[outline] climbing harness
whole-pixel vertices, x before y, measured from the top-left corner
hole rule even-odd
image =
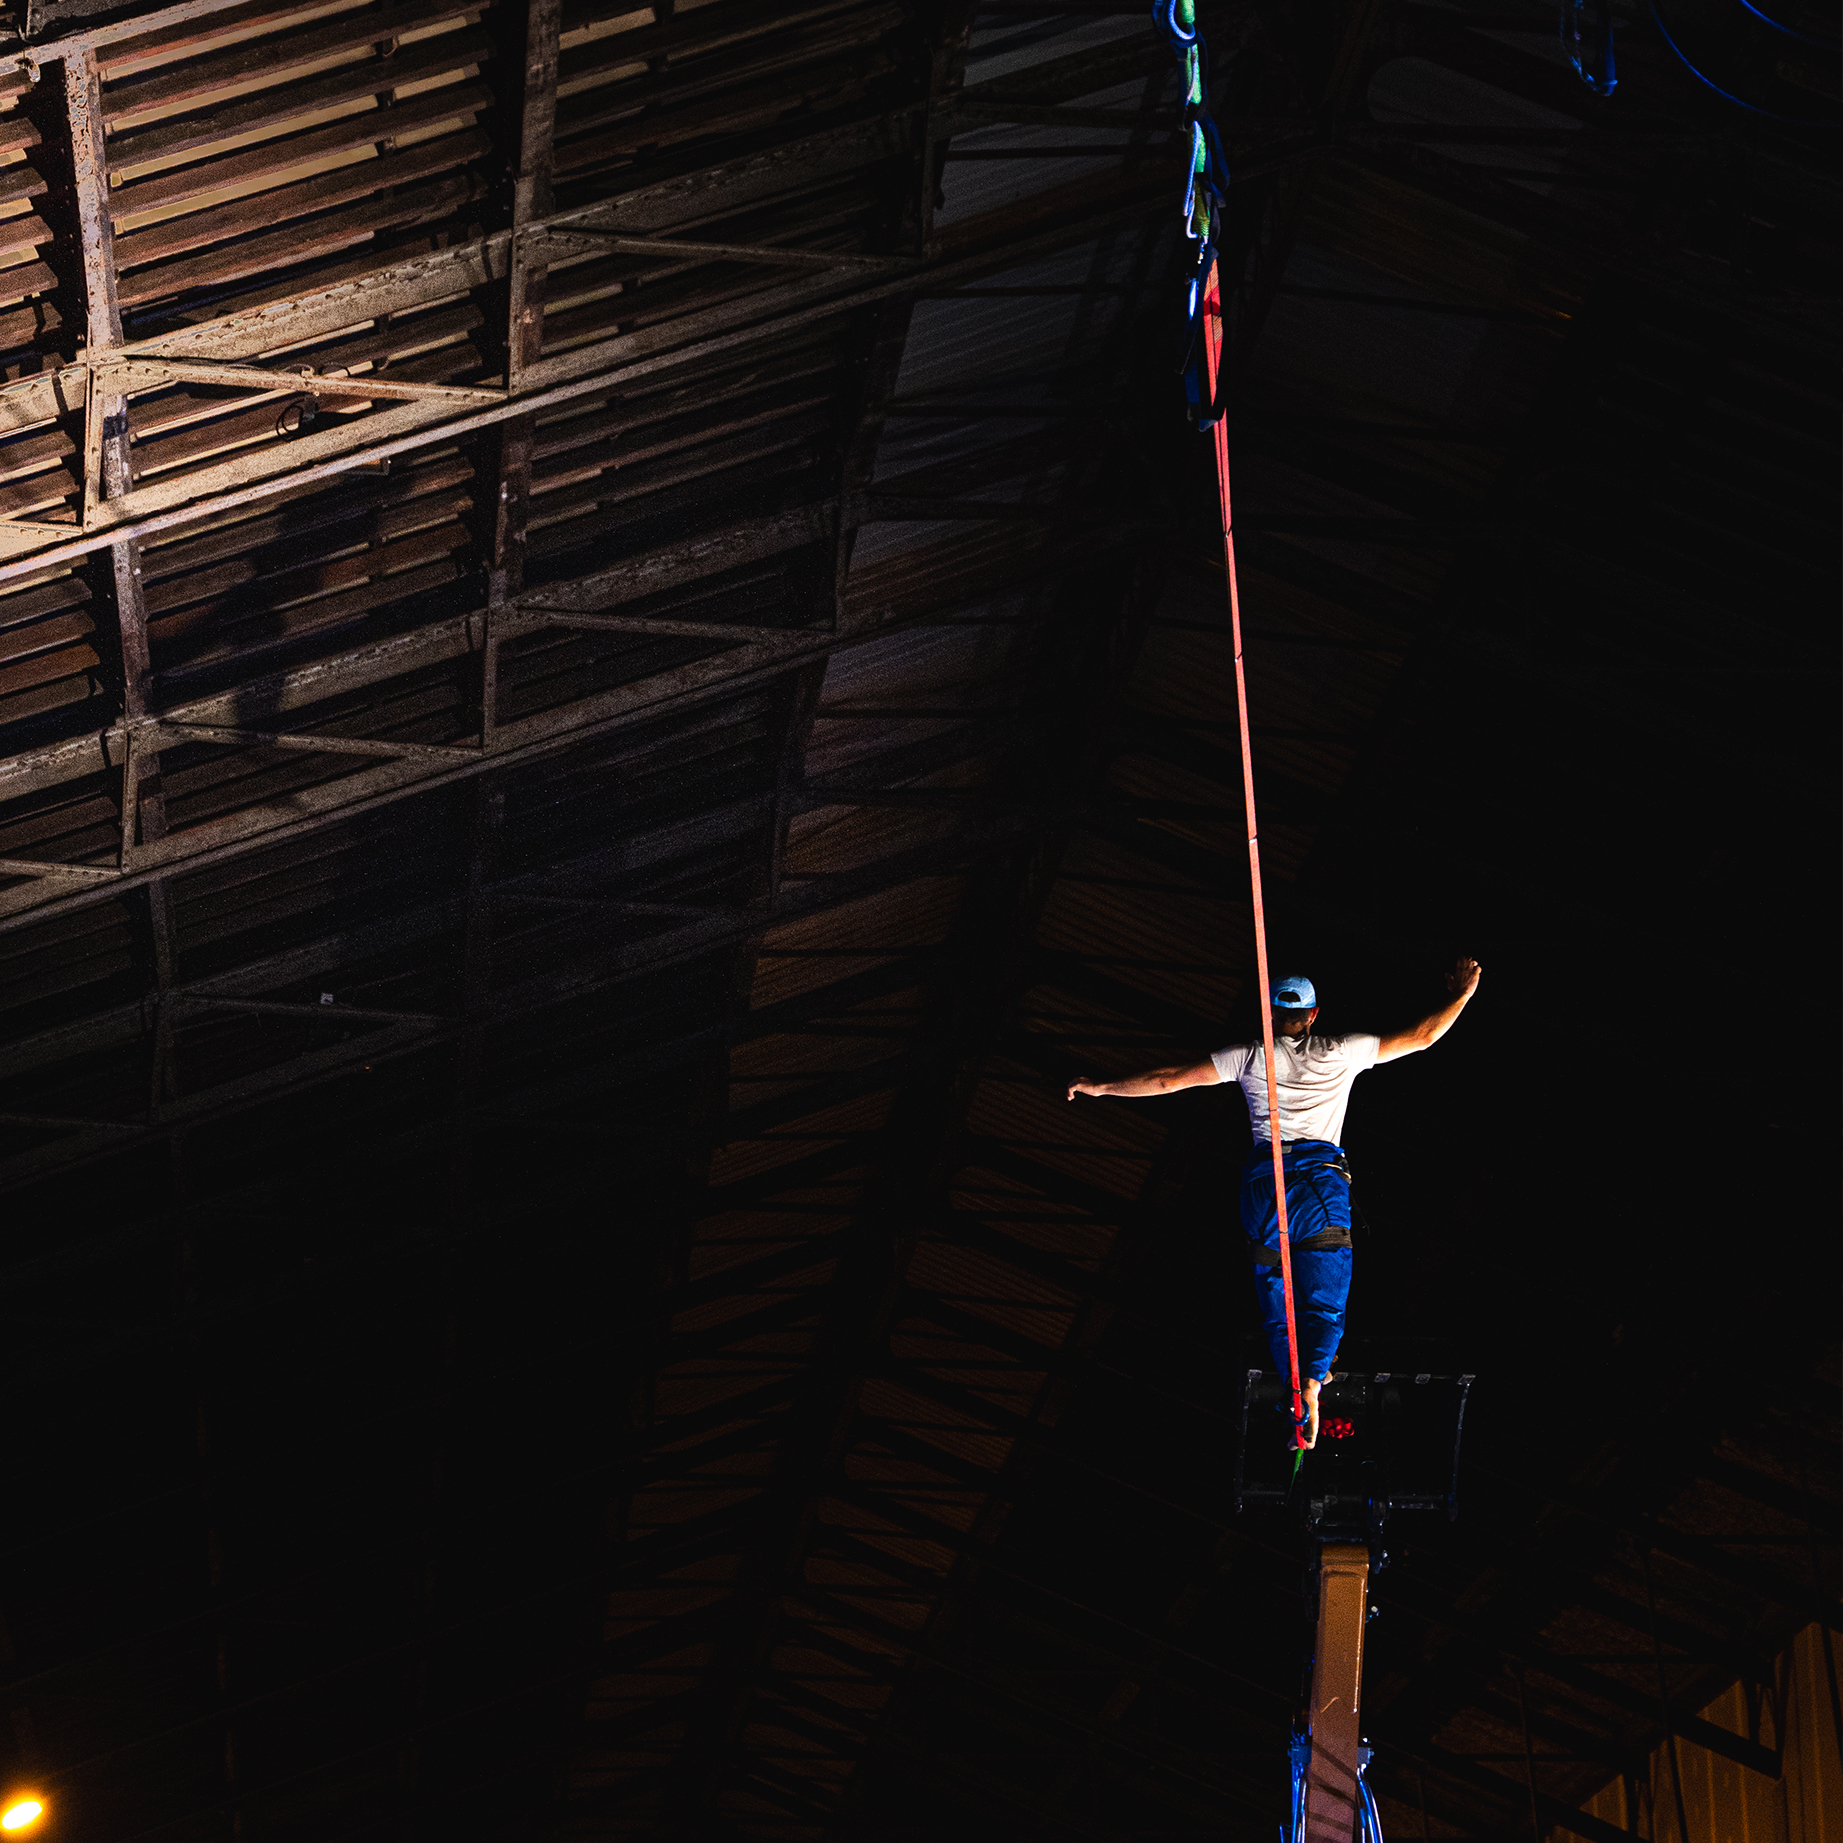
[[[1333,1216],[1339,1201],[1350,1208],[1354,1221],[1354,1205],[1350,1204],[1349,1189],[1351,1174],[1347,1156],[1340,1148],[1295,1145],[1285,1149],[1288,1181],[1296,1201],[1302,1194],[1309,1198],[1308,1215],[1312,1209]],[[1353,1246],[1351,1227],[1332,1222],[1324,1229],[1290,1238],[1290,1254],[1295,1260],[1301,1253]],[[1279,1266],[1279,1250],[1252,1238],[1246,1246],[1251,1261],[1265,1269]],[[1327,1175],[1341,1181],[1344,1191],[1342,1198],[1328,1197],[1318,1181]],[[1256,1168],[1265,1160],[1251,1159],[1243,1182],[1254,1183]]]
[[[1223,354],[1222,318],[1216,236],[1229,177],[1220,138],[1206,101],[1207,51],[1195,20],[1194,0],[1154,0],[1153,18],[1177,56],[1184,85],[1184,120],[1191,135],[1191,156],[1182,210],[1187,234],[1199,246],[1188,288],[1190,343],[1185,366],[1186,389],[1193,415],[1214,437],[1231,624],[1265,1072],[1269,1102],[1269,1131],[1278,1220],[1278,1242],[1289,1356],[1294,1452],[1305,1450],[1307,1422],[1300,1377],[1292,1266],[1289,1247],[1284,1166],[1251,746],[1235,556],[1226,425],[1218,407]],[[1201,332],[1208,397],[1197,374],[1196,348]]]
[[[1300,1240],[1294,1247],[1294,1252],[1315,1252],[1338,1248],[1348,1248],[1353,1245],[1349,1230],[1340,1227],[1326,1230]],[[1252,1263],[1267,1267],[1278,1265],[1281,1258],[1278,1253],[1249,1242],[1247,1252]]]

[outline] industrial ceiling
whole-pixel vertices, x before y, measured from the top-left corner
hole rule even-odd
[[[121,1843],[505,1837],[571,1843],[1170,1843],[1274,1834],[1309,1627],[1294,1526],[1231,1501],[1239,1379],[1264,1361],[1232,1205],[1247,1125],[1223,1094],[1071,1108],[1068,1080],[1202,1052],[1255,1027],[1240,757],[1211,452],[1185,419],[1176,81],[1146,13],[1108,0],[266,0],[129,8],[33,0],[0,50],[0,653],[0,1182],[8,1442],[0,1601],[0,1778],[44,1788],[58,1837]],[[1275,956],[1317,978],[1333,1028],[1390,1027],[1428,1008],[1454,951],[1485,962],[1478,1002],[1438,1051],[1358,1085],[1351,1370],[1474,1374],[1457,1518],[1393,1531],[1365,1693],[1386,1830],[1431,1839],[1659,1836],[1650,1751],[1671,1734],[1776,1774],[1775,1653],[1805,1624],[1842,1629],[1835,1223],[1839,166],[1826,134],[1733,108],[1687,72],[1650,16],[1623,14],[1617,92],[1583,87],[1538,0],[1202,5],[1233,182],[1223,243],[1238,551]],[[1787,53],[1771,95],[1820,108],[1835,72]],[[1694,1714],[1736,1681],[1766,1716],[1743,1738]],[[1624,1782],[1629,1829],[1577,1810]]]

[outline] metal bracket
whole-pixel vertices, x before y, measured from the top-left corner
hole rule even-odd
[[[926,265],[919,258],[811,251],[794,248],[638,236],[584,227],[539,224],[520,233],[521,241],[535,239],[589,244],[610,253],[673,256],[701,261],[727,261],[855,272],[909,274]]]
[[[0,858],[0,874],[56,879],[60,878],[84,882],[106,882],[118,880],[123,873],[120,869],[28,859]]]
[[[126,358],[115,362],[138,378],[142,389],[173,382],[196,382],[262,391],[285,392],[312,391],[317,394],[465,402],[501,402],[508,394],[501,388],[436,385],[397,380],[376,374],[318,373],[308,366],[292,371],[214,361]]]
[[[441,745],[304,733],[268,732],[233,727],[173,722],[154,717],[145,727],[157,730],[164,740],[209,742],[233,746],[266,746],[317,752],[398,758],[473,759],[481,753],[478,745]],[[132,754],[134,730],[130,730],[130,749]]]

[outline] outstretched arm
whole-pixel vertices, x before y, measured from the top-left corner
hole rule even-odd
[[[1477,989],[1481,969],[1475,959],[1461,958],[1447,978],[1449,989],[1454,995],[1446,1005],[1430,1014],[1408,1030],[1382,1037],[1376,1060],[1382,1063],[1429,1048],[1448,1032]]]
[[[1072,1100],[1079,1095],[1102,1097],[1137,1098],[1158,1096],[1201,1085],[1215,1085],[1221,1080],[1213,1061],[1207,1059],[1194,1065],[1156,1069],[1114,1082],[1099,1082],[1083,1079],[1070,1084],[1067,1098]]]

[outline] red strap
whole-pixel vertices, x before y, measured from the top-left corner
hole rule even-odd
[[[1258,982],[1268,1100],[1269,1124],[1292,1397],[1294,1447],[1304,1447],[1306,1422],[1301,1385],[1289,1240],[1267,946],[1234,541],[1226,419],[1218,415],[1213,431],[1217,466],[1236,682]],[[1210,402],[1216,403],[1222,350],[1222,323],[1217,269],[1212,266],[1205,293],[1204,328]]]

